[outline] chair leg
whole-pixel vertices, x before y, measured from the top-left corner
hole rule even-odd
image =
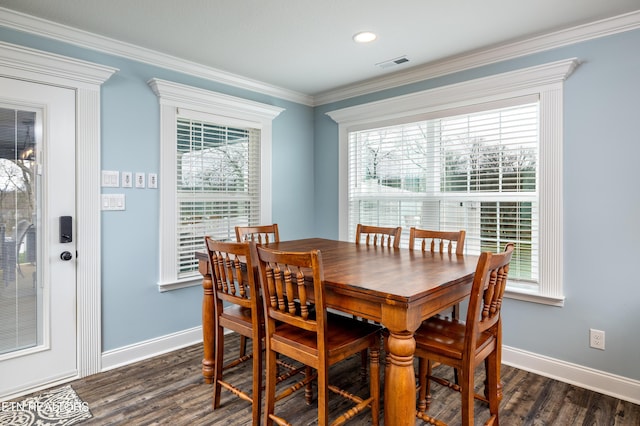
[[[367,350],[363,350],[362,352],[361,350],[361,367],[360,372],[361,379],[364,383],[366,381],[367,377],[368,354]]]
[[[427,384],[429,381],[427,376],[428,372],[428,368],[429,362],[427,359],[420,357],[418,361],[418,373],[419,385],[418,404],[418,408],[417,408],[419,412],[424,412],[428,409],[427,402],[427,397],[428,393],[427,388]]]
[[[251,341],[252,347],[253,357],[252,361],[253,377],[252,381],[253,385],[252,394],[252,405],[253,425],[259,425],[262,400],[262,376],[263,372],[262,367],[262,350],[259,335],[257,341],[255,337]]]
[[[474,372],[471,370],[472,366],[468,366],[463,369],[461,376],[462,387],[461,391],[462,395],[462,426],[474,426]]]
[[[370,361],[370,395],[372,398],[371,406],[372,426],[376,426],[379,424],[380,404],[380,373],[379,368],[380,362],[380,352],[379,346],[370,350],[369,363]]]
[[[305,400],[307,405],[311,405],[313,398],[313,391],[312,380],[309,380],[306,386],[305,387]],[[312,368],[309,366],[305,366],[305,378],[307,379],[313,376],[314,373]]]
[[[246,336],[242,335],[240,337],[239,354],[239,358],[241,358],[245,356],[246,352],[246,343],[247,339]]]
[[[221,387],[220,380],[222,380],[224,357],[224,327],[216,327],[215,336],[215,354],[214,358],[215,360],[213,382],[213,399],[212,401],[214,410],[220,407]]]
[[[500,379],[498,369],[498,361],[497,352],[492,352],[485,361],[487,381],[486,382],[486,392],[489,403],[489,407],[490,413],[493,419],[493,425],[498,426],[499,424],[499,406],[500,402],[498,394],[498,387]]]
[[[265,356],[266,380],[264,415],[263,426],[273,426],[273,421],[270,416],[274,414],[275,400],[276,373],[277,373],[276,353],[268,349]]]
[[[318,426],[328,426],[329,422],[328,399],[329,394],[328,385],[328,365],[323,366],[319,365],[317,371],[317,385],[318,391],[317,398]]]

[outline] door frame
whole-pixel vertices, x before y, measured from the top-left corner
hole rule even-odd
[[[0,76],[67,88],[75,90],[76,146],[76,200],[75,215],[78,256],[76,262],[76,310],[77,314],[76,341],[78,378],[101,372],[102,347],[101,342],[101,249],[100,156],[101,141],[100,128],[100,95],[101,85],[113,75],[118,69],[8,43],[0,42]],[[33,391],[38,389],[25,389],[25,391]]]

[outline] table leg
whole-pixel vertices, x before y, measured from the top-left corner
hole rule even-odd
[[[411,426],[415,424],[416,402],[416,382],[413,361],[416,344],[412,332],[396,332],[390,331],[385,346],[387,352],[387,360],[388,364],[385,369],[384,402],[384,420],[386,425]]]
[[[203,289],[202,312],[203,348],[204,356],[202,362],[202,373],[205,383],[213,383],[214,369],[214,341],[215,319],[214,306],[213,283],[207,261],[199,259],[199,271],[203,277],[202,285]]]

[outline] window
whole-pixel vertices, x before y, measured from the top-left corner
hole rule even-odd
[[[154,79],[149,83],[160,99],[161,116],[160,225],[160,291],[200,284],[200,276],[195,251],[204,250],[204,236],[208,235],[220,240],[235,240],[235,225],[254,225],[270,222],[271,152],[271,121],[281,112],[280,108]]]
[[[497,251],[508,242],[517,243],[509,277],[525,281],[537,281],[537,258],[534,254],[538,239],[538,196],[536,182],[538,135],[538,101],[497,109],[490,109],[483,105],[477,107],[479,112],[451,116],[349,133],[349,182],[348,191],[349,213],[349,235],[353,234],[358,222],[386,226],[416,227],[449,231],[466,230],[465,251],[476,254],[482,251]],[[403,242],[406,246],[408,233]]]
[[[386,226],[418,227],[453,231],[463,229],[467,232],[465,251],[472,254],[501,250],[507,242],[517,243],[510,273],[509,296],[556,305],[563,305],[562,282],[562,113],[562,82],[575,66],[574,59],[341,110],[328,113],[340,126],[340,237],[349,241],[358,222]],[[402,245],[407,246],[409,232],[404,232]]]

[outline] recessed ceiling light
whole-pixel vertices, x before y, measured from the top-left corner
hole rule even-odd
[[[353,36],[353,40],[356,42],[361,43],[366,43],[374,41],[377,37],[374,33],[366,31],[365,31],[357,33]]]

